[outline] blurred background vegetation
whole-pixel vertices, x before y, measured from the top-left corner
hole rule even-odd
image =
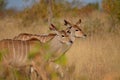
[[[71,20],[71,18],[85,18],[85,17],[90,19],[91,14],[95,13],[95,12],[99,13],[104,14],[109,17],[105,18],[108,19],[110,24],[109,26],[109,30],[107,30],[111,32],[116,31],[113,29],[117,28],[118,30],[118,24],[120,21],[120,1],[118,0],[103,0],[97,1],[93,3],[85,3],[84,1],[80,0],[33,0],[31,4],[31,5],[28,6],[28,2],[31,0],[23,0],[21,1],[25,4],[24,5],[21,9],[17,9],[16,7],[12,7],[10,8],[6,6],[9,4],[10,0],[0,0],[0,18],[2,19],[7,17],[11,17],[18,20],[19,18],[21,26],[22,27],[28,27],[32,24],[39,23],[49,25],[51,23],[59,23],[57,24],[58,28],[60,26],[59,21],[61,19],[66,19],[66,18]],[[103,25],[101,22],[103,20],[96,18],[95,21],[96,24],[93,24],[93,27]],[[88,29],[88,24],[87,27],[83,27]],[[95,16],[96,15],[92,16],[95,17]],[[97,21],[98,23],[98,24],[96,23]],[[92,24],[94,21],[93,19],[93,21]],[[16,4],[18,4],[17,2]],[[19,4],[21,4],[20,2]],[[95,27],[94,29],[96,29]]]
[[[8,5],[10,0],[0,0],[0,39],[11,38],[12,40],[12,38],[20,33],[24,33],[22,32],[29,33],[37,34],[44,33],[48,33],[50,24],[51,23],[55,24],[58,28],[63,29],[65,28],[63,20],[65,19],[69,21],[74,24],[75,23],[81,18],[82,22],[80,26],[84,32],[88,35],[87,39],[83,40],[82,39],[76,40],[71,49],[67,52],[68,62],[69,65],[75,65],[75,72],[71,75],[71,79],[74,78],[73,80],[119,80],[120,78],[120,57],[119,59],[120,53],[120,4],[120,0],[100,0],[95,2],[89,3],[85,3],[84,0],[32,0],[32,1],[31,5],[28,5],[29,0],[23,0],[21,1],[25,4],[22,8],[18,9],[17,7],[13,7],[9,8]],[[118,79],[113,79],[116,75]]]

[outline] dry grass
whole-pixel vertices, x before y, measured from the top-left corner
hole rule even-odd
[[[120,80],[120,57],[119,59],[120,53],[120,39],[119,35],[120,29],[118,28],[115,34],[109,32],[109,28],[111,21],[110,23],[108,17],[106,14],[95,11],[95,12],[86,17],[80,16],[82,19],[82,27],[84,30],[88,35],[89,36],[85,39],[77,39],[71,48],[66,54],[68,59],[68,65],[74,65],[75,67],[75,71],[71,76],[75,77],[74,80]],[[5,18],[2,20],[0,20],[0,39],[8,38],[12,38],[20,33],[25,32],[30,33],[34,33],[38,34],[43,33],[48,33],[48,29],[47,24],[43,23],[42,20],[35,22],[29,26],[28,27],[24,27],[20,22],[21,22],[20,20],[16,20],[12,18]],[[59,19],[54,19],[53,22],[59,27],[61,24],[63,27],[63,18]],[[71,17],[65,17],[65,19],[69,20],[74,23],[77,22],[78,18]]]
[[[4,39],[8,38],[11,39],[21,33],[31,33],[35,34],[48,33],[47,30],[48,32],[48,26],[47,28],[48,25],[44,23],[43,25],[43,22],[40,20],[36,22],[33,22],[31,25],[25,26],[22,24],[20,19],[16,19],[9,17],[7,17],[3,19],[0,19],[0,39]]]
[[[108,80],[120,80],[120,57],[119,59],[120,53],[120,36],[119,38],[120,26],[118,25],[116,30],[115,28],[113,32],[111,32],[109,31],[112,22],[109,20],[108,15],[104,14],[105,13],[100,13],[96,11],[94,12],[88,16],[83,18],[82,28],[86,31],[88,35],[87,39],[77,39],[71,49],[67,52],[67,56],[68,58],[69,64],[74,64],[76,68],[75,69],[75,73],[77,78],[78,78],[77,80],[81,79],[86,80],[103,80],[101,79]],[[112,76],[114,77],[105,78],[108,76]]]
[[[100,37],[88,37],[87,39],[83,40],[77,40],[67,54],[69,60],[68,60],[70,64],[74,64],[73,63],[76,65],[76,69],[75,71],[78,77],[85,77],[91,80],[101,80],[104,76],[105,75],[112,72],[119,72],[120,70],[120,57],[119,59],[120,53],[119,55],[120,51],[120,42],[119,44],[120,38],[117,36],[108,35],[104,38]]]

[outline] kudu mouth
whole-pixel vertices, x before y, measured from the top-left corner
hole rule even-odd
[[[77,38],[86,38],[88,36],[85,34],[82,36],[74,36]]]
[[[69,41],[72,45],[73,41],[72,40]]]
[[[82,38],[86,38],[87,36],[85,33],[82,37]]]

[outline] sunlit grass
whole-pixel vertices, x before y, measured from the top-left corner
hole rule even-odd
[[[74,62],[75,70],[69,69],[72,70],[68,73],[71,74],[71,77],[76,77],[73,79],[80,80],[104,80],[109,80],[108,78],[104,78],[104,77],[109,76],[114,76],[114,75],[118,74],[117,77],[120,77],[118,73],[120,72],[120,57],[119,59],[120,53],[120,41],[119,32],[120,34],[119,24],[116,25],[118,25],[117,28],[119,29],[114,29],[114,32],[110,32],[109,29],[111,25],[112,21],[111,23],[108,17],[107,19],[107,15],[96,11],[93,13],[89,15],[91,16],[84,16],[84,18],[82,18],[82,22],[81,25],[80,25],[84,32],[88,35],[86,39],[76,39],[76,40],[68,52],[57,60],[56,63],[61,65],[64,66],[72,65]],[[43,33],[48,33],[48,25],[41,20],[38,20],[38,22],[35,22],[29,26],[25,27],[20,24],[19,21],[13,18],[6,18],[2,20],[0,20],[0,39],[8,38],[12,38],[22,32],[34,33],[38,34]],[[81,17],[67,17],[67,14],[65,17],[57,19],[57,18],[53,21],[56,25],[58,27],[63,26],[63,20],[67,18],[67,20],[70,20],[70,22],[76,23],[76,21]],[[39,52],[39,48],[43,49],[40,47],[42,46],[34,45],[36,46],[31,52],[28,56],[29,59],[33,59]],[[52,80],[57,80],[58,75],[57,74],[53,72],[50,76],[54,79]],[[45,60],[49,60],[51,58],[52,54],[47,54],[44,56]],[[49,47],[47,44],[43,45],[43,46],[47,52],[47,49],[49,49]],[[0,52],[0,60],[1,60],[3,55],[1,54],[5,52]],[[15,72],[15,76],[19,77],[19,73]],[[112,74],[112,73],[116,73],[116,74]],[[61,27],[64,28],[66,27]]]
[[[59,64],[63,66],[66,66],[67,64],[67,59],[66,55],[62,55],[60,58],[55,61],[55,63]]]

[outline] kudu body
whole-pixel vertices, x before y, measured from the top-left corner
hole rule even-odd
[[[65,44],[66,45],[62,44],[62,45],[56,42],[58,41],[55,37],[54,39],[54,35],[41,35],[27,34],[21,34],[17,36],[13,39],[20,40],[27,40],[36,39],[43,43],[47,43],[49,40],[51,43],[50,42],[51,46],[48,46],[54,49],[51,49],[51,53],[52,52],[58,51],[58,53],[63,53],[57,57],[56,57],[53,59],[50,60],[53,61],[57,59],[71,47],[69,46]],[[64,21],[64,22],[67,27],[65,30],[65,31],[67,34],[67,36],[68,34],[71,39],[73,43],[75,39],[76,38],[85,38],[86,36],[83,32],[78,26],[81,22],[81,20],[80,20],[75,24],[71,24],[69,21],[65,20]],[[63,51],[61,50],[64,49]],[[54,54],[57,55],[59,54]]]
[[[30,47],[32,43],[33,44],[36,44],[33,42],[37,42],[35,41],[39,42],[40,41],[40,46],[41,44],[41,43],[45,43],[46,46],[47,44],[47,48],[43,49],[46,50],[45,53],[46,54],[52,54],[50,55],[54,58],[51,58],[51,61],[53,61],[57,59],[71,47],[71,45],[75,39],[75,37],[79,37],[78,38],[82,37],[86,37],[86,36],[82,31],[77,25],[82,22],[81,21],[80,19],[75,25],[74,25],[69,22],[65,20],[64,19],[65,25],[69,26],[68,27],[65,31],[61,31],[62,34],[64,34],[64,36],[62,35],[61,35],[57,32],[56,32],[56,28],[54,28],[52,29],[57,33],[55,34],[41,35],[25,34],[21,34],[13,39],[15,39],[15,41],[13,40],[7,40],[1,41],[0,44],[3,42],[4,43],[8,46],[8,44],[11,48],[9,49],[9,47],[7,47],[9,52],[10,49],[10,51],[12,54],[12,59],[8,61],[10,62],[7,63],[13,64],[11,65],[16,64],[17,64],[17,66],[24,63],[26,60],[28,56],[28,52],[29,54],[32,50],[30,49],[34,49]],[[68,39],[65,40],[66,41],[68,42],[65,42],[64,41],[64,37],[66,37],[66,35],[70,37],[70,40],[66,40]],[[63,36],[63,41],[61,40],[60,42],[59,38],[60,40]],[[17,47],[19,46],[23,47],[21,49]],[[22,40],[24,41],[19,41],[19,39]],[[22,50],[20,53],[19,50]],[[44,46],[43,44],[42,47]],[[41,52],[36,52],[39,53]],[[5,58],[7,57],[6,55]],[[38,41],[36,40],[40,40]],[[17,56],[16,54],[17,52]],[[10,54],[9,56],[11,56]],[[19,63],[21,64],[18,64]]]
[[[43,61],[43,57],[41,57],[41,55],[43,56],[43,54],[41,54],[42,49],[45,48],[46,50],[45,54],[44,52],[44,57],[48,54],[52,54],[50,55],[51,57],[49,58],[53,59],[62,55],[61,53],[65,52],[71,45],[73,43],[70,38],[69,35],[67,35],[65,31],[59,31],[55,28],[56,27],[52,25],[51,30],[55,31],[55,34],[53,34],[54,36],[50,41],[45,44],[45,46],[43,46],[43,42],[41,45],[41,42],[37,39],[36,38],[34,39],[29,40],[25,41],[17,40],[1,40],[0,43],[0,49],[2,56],[3,54],[3,59],[2,59],[5,64],[8,64],[15,67],[18,67],[26,65],[26,64],[29,60],[30,59],[35,55],[39,56]],[[44,80],[46,80],[45,78]]]

